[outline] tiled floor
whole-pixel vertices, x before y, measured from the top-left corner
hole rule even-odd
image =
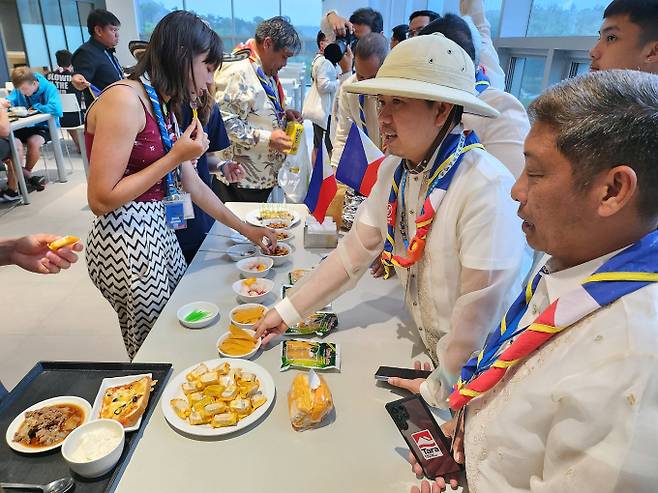
[[[83,254],[77,264],[57,275],[43,276],[33,274],[12,266],[0,267],[0,380],[10,390],[38,360],[88,360],[123,361],[127,360],[115,313],[89,280]],[[49,232],[62,235],[71,234],[86,239],[93,216],[87,206],[86,195],[86,180],[79,155],[72,155],[74,172],[69,175],[67,183],[50,182],[43,192],[32,192],[30,205],[11,208],[0,203],[0,237],[14,237],[39,232]],[[53,178],[54,163],[49,164]],[[36,173],[43,169],[40,162]]]

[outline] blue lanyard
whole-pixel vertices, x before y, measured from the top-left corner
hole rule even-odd
[[[159,97],[155,89],[142,78],[141,81],[145,90],[148,95],[151,102],[155,118],[158,125],[160,135],[165,153],[168,153],[173,146],[171,138],[167,129]],[[165,191],[167,196],[170,197],[177,196],[179,193],[175,183],[175,173],[170,171],[166,176],[166,186]]]
[[[284,119],[285,111],[279,98],[279,96],[275,91],[270,85],[266,76],[262,70],[260,66],[253,62],[257,76],[266,94],[270,100],[273,104],[275,109],[278,122],[283,128],[283,123]]]
[[[106,50],[104,50],[105,53],[107,57],[108,57],[114,68],[117,72],[119,76],[119,79],[123,79],[124,75],[122,70],[116,59],[113,54],[110,53]]]
[[[359,108],[359,114],[361,122],[362,129],[365,134],[365,135],[369,137],[368,131],[366,123],[365,108],[365,95],[361,94],[358,96]]]

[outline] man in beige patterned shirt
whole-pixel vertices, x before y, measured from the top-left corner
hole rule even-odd
[[[276,75],[286,64],[288,58],[297,54],[301,48],[301,41],[293,26],[281,17],[273,17],[262,22],[257,26],[254,39],[249,40],[245,46],[250,49],[251,55],[248,59],[224,64],[214,77],[217,87],[216,98],[232,145],[219,153],[220,158],[241,163],[246,173],[241,181],[230,184],[221,177],[215,180],[212,187],[222,201],[265,202],[276,184],[279,171],[286,157],[285,152],[291,148],[292,140],[284,133],[288,121],[301,121],[301,115],[297,111],[285,108],[285,96]]]

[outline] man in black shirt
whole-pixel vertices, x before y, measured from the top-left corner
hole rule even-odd
[[[60,94],[74,94],[78,100],[81,111],[73,112],[64,111],[63,116],[60,120],[60,125],[65,128],[78,126],[82,124],[84,117],[85,102],[82,97],[82,93],[76,89],[71,82],[73,76],[72,55],[68,50],[60,50],[55,53],[58,66],[53,71],[46,74],[46,78],[55,85]],[[78,140],[78,134],[73,131],[68,131],[77,148],[80,153],[80,146]]]
[[[107,10],[97,9],[91,12],[87,19],[87,26],[91,39],[83,44],[74,52],[72,61],[75,73],[72,78],[72,82],[76,89],[83,91],[88,106],[98,93],[112,83],[124,78],[123,71],[114,54],[115,48],[119,40],[119,34],[120,22],[116,16]]]

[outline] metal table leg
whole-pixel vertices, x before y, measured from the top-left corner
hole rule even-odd
[[[85,173],[85,174],[88,179],[89,169],[89,162],[87,156],[86,145],[83,128],[78,127],[76,130],[80,147],[81,155]]]
[[[9,139],[10,148],[12,157],[12,162],[16,176],[16,178],[23,201],[24,205],[29,205],[30,201],[28,191],[26,185],[22,167],[20,164],[20,161],[17,149],[14,140],[14,133],[11,129],[8,139]]]
[[[48,125],[54,153],[58,174],[59,182],[63,183],[67,182],[67,179],[63,155],[61,147],[61,141],[58,127],[57,126],[54,117],[51,116],[48,120]]]

